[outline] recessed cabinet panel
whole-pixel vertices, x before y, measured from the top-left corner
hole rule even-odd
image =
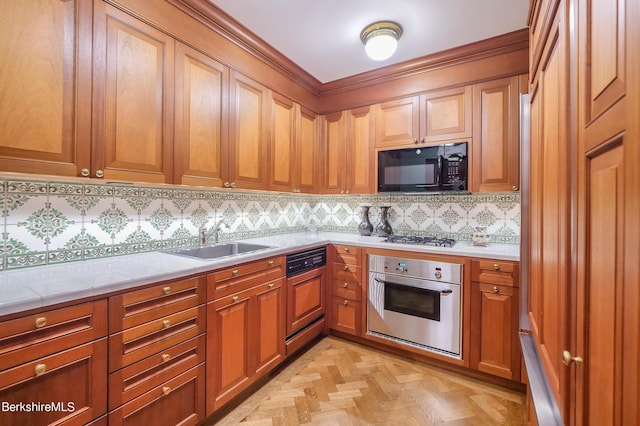
[[[33,173],[48,173],[71,176],[77,175],[79,167],[89,167],[89,149],[87,143],[90,139],[91,109],[91,1],[9,1],[2,4],[2,22],[0,26],[0,62],[2,69],[0,76],[0,170]]]
[[[105,18],[105,32],[104,59],[101,55],[102,47],[97,42],[95,51],[96,59],[105,61],[104,77],[104,92],[95,86],[97,126],[94,130],[94,146],[92,160],[94,174],[101,169],[105,178],[134,181],[139,180],[150,182],[172,182],[173,110],[174,41],[171,37],[109,5],[96,5],[100,10],[104,8],[106,17],[99,13],[97,18]]]
[[[519,187],[519,92],[518,77],[512,77],[474,85],[474,130],[472,167],[473,181],[471,186],[474,192],[501,191],[517,191]]]
[[[347,155],[348,181],[347,189],[352,193],[360,193],[369,194],[375,192],[374,185],[374,150],[371,142],[375,132],[373,107],[365,107],[349,111],[348,122]]]
[[[328,193],[337,193],[344,192],[346,176],[346,169],[344,153],[345,151],[344,143],[345,135],[345,113],[328,114],[325,119],[326,123],[325,132],[325,175],[324,190]]]
[[[589,29],[584,33],[588,34],[586,42],[589,47],[585,51],[589,65],[585,70],[588,74],[586,81],[587,86],[588,106],[587,120],[590,121],[595,119],[625,95],[625,71],[626,67],[625,42],[625,1],[621,0],[604,1],[594,0],[588,2],[589,6],[588,13]]]
[[[211,413],[236,395],[236,389],[242,389],[245,383],[251,375],[249,361],[249,296],[243,293],[238,295],[238,300],[228,297],[209,304],[207,316],[208,326],[207,331],[208,335],[207,348],[208,355],[207,366],[207,374],[209,378],[207,404],[207,413]],[[212,356],[215,352],[216,356]]]
[[[622,410],[622,399],[618,397],[622,386],[622,372],[617,369],[623,356],[622,331],[624,327],[622,316],[625,282],[619,266],[622,262],[624,233],[624,194],[624,170],[623,166],[624,148],[621,144],[615,148],[590,159],[588,177],[589,185],[587,211],[590,246],[588,262],[589,268],[586,280],[583,299],[586,305],[585,314],[586,321],[585,334],[586,348],[578,354],[588,360],[590,368],[586,371],[584,395],[586,396],[585,405],[585,415],[591,424],[620,424],[618,415]]]
[[[236,72],[231,72],[230,101],[230,152],[231,158],[230,162],[232,166],[230,175],[231,187],[254,189],[266,189],[266,180],[268,145],[268,122],[269,118],[268,107],[267,89],[256,82]]]
[[[106,412],[106,394],[107,382],[106,365],[107,339],[102,339],[75,347],[0,372],[0,400],[11,405],[28,403],[57,404],[54,411],[0,411],[0,425],[42,425],[57,424],[65,418],[70,424],[85,424]]]
[[[421,131],[421,141],[423,137],[425,142],[471,137],[472,119],[472,90],[470,86],[424,94],[420,97],[421,101],[422,116]]]
[[[176,47],[175,124],[175,183],[196,185],[221,186],[227,174],[227,125],[228,69],[207,56],[184,45],[178,43]]]
[[[568,327],[558,327],[558,324],[568,324],[570,260],[571,198],[570,193],[570,154],[569,119],[568,115],[569,101],[568,57],[565,42],[566,37],[564,11],[561,7],[551,31],[549,42],[545,44],[542,62],[531,95],[531,125],[530,242],[529,319],[532,333],[538,345],[539,355],[551,389],[563,416],[567,419],[569,407],[563,395],[568,395],[569,370],[561,362],[562,351],[568,347]]]
[[[284,279],[283,279],[264,285],[260,292],[256,294],[256,314],[254,326],[252,328],[256,333],[252,340],[258,346],[254,352],[253,369],[257,375],[261,375],[274,367],[284,358],[285,352],[285,338],[284,333],[285,305],[286,302],[285,295]]]
[[[415,96],[413,97],[381,103],[375,106],[376,122],[375,148],[390,147],[414,143],[419,133],[419,97]]]
[[[319,119],[317,115],[302,107],[299,107],[298,124],[298,139],[296,147],[296,155],[298,168],[297,171],[298,174],[296,186],[302,192],[312,193],[316,192],[318,179],[319,167],[318,142]]]
[[[272,92],[271,99],[271,121],[270,146],[269,189],[288,191],[292,191],[294,184],[294,171],[297,166],[295,159],[296,154],[295,145],[296,105],[290,100]]]

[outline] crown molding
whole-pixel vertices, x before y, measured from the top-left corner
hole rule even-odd
[[[529,48],[529,30],[526,28],[400,63],[380,68],[326,83],[322,83],[298,65],[208,0],[166,0],[182,9],[215,31],[231,43],[316,96],[319,102],[318,106],[319,112],[323,109],[323,97],[331,98],[370,87],[379,87],[387,83],[393,84],[404,79],[408,80],[421,74],[449,67],[468,64],[475,61],[482,61],[488,58],[503,56]]]
[[[527,28],[475,42],[411,60],[373,70],[323,84],[320,92],[320,96],[331,95],[341,92],[379,84],[442,68],[466,63],[528,48],[529,36]]]
[[[207,0],[167,0],[170,2],[187,9],[205,19],[207,25],[229,41],[268,65],[277,70],[312,92],[319,93],[322,83],[294,62],[273,47],[218,7]]]

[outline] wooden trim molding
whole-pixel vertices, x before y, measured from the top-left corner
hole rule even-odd
[[[529,36],[527,28],[435,53],[418,58],[410,60],[330,82],[323,85],[320,92],[321,95],[327,95],[342,91],[354,89],[408,77],[413,75],[448,66],[457,65],[523,49],[528,49]]]
[[[204,18],[211,27],[228,40],[289,77],[309,90],[319,93],[322,83],[302,68],[281,53],[229,15],[208,0],[166,0],[175,5],[192,11]]]
[[[240,49],[295,83],[302,89],[317,96],[317,105],[305,105],[320,114],[328,113],[372,104],[425,91],[468,84],[496,78],[528,73],[528,60],[529,32],[526,28],[418,58],[326,83],[321,82],[230,16],[207,0],[165,0],[201,22]],[[459,66],[444,79],[440,75],[443,69]],[[292,94],[281,93],[300,103],[306,104]],[[250,70],[237,69],[251,76]],[[434,78],[428,73],[440,71]],[[279,87],[269,87],[277,92]]]

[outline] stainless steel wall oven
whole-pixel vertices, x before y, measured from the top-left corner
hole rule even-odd
[[[369,255],[369,271],[367,315],[367,333],[373,335],[407,344],[461,359],[461,289],[463,265],[451,263],[373,255]]]

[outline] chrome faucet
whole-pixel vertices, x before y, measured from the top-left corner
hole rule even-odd
[[[214,238],[214,243],[217,244],[219,240],[219,234],[220,228],[224,225],[228,229],[229,227],[224,220],[220,219],[214,226],[210,232],[207,232],[206,228],[203,224],[199,230],[200,245],[203,246],[207,245],[207,238],[209,234],[213,234]]]

